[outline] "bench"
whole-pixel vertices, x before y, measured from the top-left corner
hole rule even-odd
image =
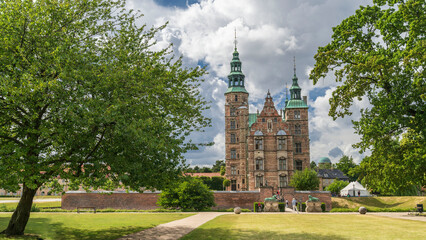
[[[77,207],[77,213],[80,213],[80,209],[93,209],[95,215],[96,211],[96,207]]]

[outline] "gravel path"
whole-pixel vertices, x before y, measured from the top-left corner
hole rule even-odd
[[[159,225],[153,228],[147,229],[143,231],[125,236],[116,240],[138,240],[142,239],[163,240],[171,240],[178,239],[182,237],[203,224],[221,215],[228,214],[233,214],[235,213],[215,212],[201,212],[196,215],[192,216],[182,219]]]

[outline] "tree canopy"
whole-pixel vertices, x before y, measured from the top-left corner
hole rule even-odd
[[[334,119],[352,114],[350,108],[356,100],[367,99],[370,105],[363,109],[359,120],[353,121],[355,130],[361,137],[361,141],[355,145],[363,151],[371,150],[372,154],[368,159],[370,169],[366,175],[374,178],[387,175],[387,179],[393,178],[392,171],[384,172],[381,165],[398,167],[413,174],[401,176],[407,180],[403,182],[419,186],[426,185],[426,155],[419,154],[425,146],[426,115],[425,110],[426,94],[426,79],[424,71],[426,64],[426,6],[425,1],[408,0],[374,0],[374,6],[360,7],[355,14],[342,21],[340,25],[333,28],[332,41],[324,47],[320,47],[315,57],[316,63],[310,74],[310,78],[316,84],[320,78],[326,77],[329,72],[333,72],[337,82],[341,82],[332,95],[330,102],[331,107],[329,113]],[[411,150],[416,154],[402,154],[403,159],[394,159],[384,158],[382,154],[389,156],[395,153],[403,151],[404,139],[404,134],[409,134]],[[382,181],[372,181],[370,187],[381,188]]]
[[[289,185],[296,188],[296,190],[317,190],[319,187],[319,179],[317,176],[317,172],[313,170],[306,168],[305,170],[301,171],[296,171],[292,177]]]
[[[190,149],[195,149],[196,145],[186,140],[189,134],[209,125],[211,121],[202,115],[203,110],[208,108],[198,89],[206,70],[199,68],[184,68],[180,58],[174,58],[169,48],[155,51],[155,34],[166,26],[149,28],[138,24],[141,14],[126,10],[124,0],[28,1],[6,0],[0,2],[0,115],[0,185],[7,190],[16,191],[22,183],[23,195],[6,231],[7,235],[23,234],[34,194],[40,186],[58,177],[96,188],[104,185],[108,182],[122,183],[136,190],[147,188],[161,189],[180,175],[184,166],[183,153]]]

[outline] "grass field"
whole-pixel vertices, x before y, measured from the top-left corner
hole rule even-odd
[[[298,239],[302,240],[309,239],[329,240],[366,239],[426,239],[426,222],[394,219],[369,215],[341,214],[278,214],[243,214],[241,215],[223,215],[201,226],[190,233],[182,239],[257,239]]]
[[[403,209],[414,208],[418,204],[422,204],[426,207],[426,197],[415,196],[411,196],[407,197],[351,197],[347,198],[347,197],[340,198],[332,197],[332,208],[358,208],[362,206],[369,208],[380,208],[399,209]]]
[[[115,239],[121,236],[140,231],[144,229],[153,227],[159,224],[169,222],[190,216],[194,214],[176,213],[161,214],[139,213],[99,213],[95,214],[91,213],[80,214],[74,213],[32,213],[25,232],[26,234],[39,235],[43,240],[104,240]],[[12,214],[0,213],[0,230],[5,229]],[[5,239],[9,240],[16,239],[37,239],[37,236],[28,236],[21,238],[8,238],[0,234],[0,239]]]
[[[60,208],[61,206],[61,202],[41,202],[37,203],[33,203],[33,206],[37,206],[36,207],[41,209],[46,208]],[[0,203],[0,211],[4,210],[4,208],[11,209],[15,209],[18,204],[19,203]]]

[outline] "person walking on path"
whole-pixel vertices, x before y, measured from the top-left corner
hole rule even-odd
[[[297,200],[294,198],[293,197],[292,203],[293,211],[296,211],[298,214],[299,212],[297,208]]]

